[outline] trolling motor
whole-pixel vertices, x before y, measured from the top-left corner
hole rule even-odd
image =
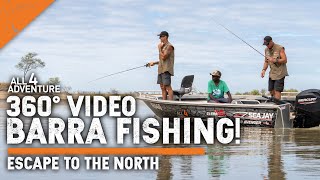
[[[296,116],[294,120],[294,127],[304,127],[306,128],[318,126],[320,125],[320,90],[318,89],[311,89],[300,92],[296,97],[295,106],[295,108]]]

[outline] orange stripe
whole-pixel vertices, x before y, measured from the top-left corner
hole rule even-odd
[[[104,155],[205,155],[205,148],[8,148],[8,154],[11,155],[49,155],[47,154],[54,155],[99,155],[97,154]]]
[[[45,10],[50,4],[54,2],[54,0],[30,0],[26,1],[21,0],[7,1],[1,0],[0,3],[0,48],[3,48],[5,44],[6,44],[21,31],[33,20]]]

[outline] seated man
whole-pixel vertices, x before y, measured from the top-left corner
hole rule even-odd
[[[210,73],[212,76],[212,81],[211,79],[208,83],[208,102],[217,103],[231,103],[232,99],[232,98],[231,94],[227,85],[224,81],[220,80],[221,74],[221,72],[217,70],[216,70],[212,72],[214,73]],[[228,99],[226,98],[224,98],[224,93],[227,93],[228,97]]]

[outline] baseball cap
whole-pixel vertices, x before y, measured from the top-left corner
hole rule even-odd
[[[162,31],[162,33],[161,31],[159,35],[158,33],[158,36],[165,36],[169,37],[169,33],[166,31]]]
[[[265,36],[263,45],[267,45],[272,39],[272,37],[270,36]]]
[[[221,77],[221,72],[219,70],[215,70],[211,73],[209,74],[213,76],[217,76]]]

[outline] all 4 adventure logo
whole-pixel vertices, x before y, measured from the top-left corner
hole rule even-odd
[[[235,122],[227,118],[222,118],[217,121],[212,117],[207,119],[195,118],[167,118],[157,119],[153,117],[142,119],[135,117],[137,106],[136,99],[132,96],[111,95],[107,97],[99,95],[80,95],[76,97],[68,94],[65,98],[61,98],[61,85],[40,84],[33,72],[27,82],[22,78],[16,77],[12,78],[8,91],[9,95],[6,100],[9,105],[7,112],[7,133],[6,140],[8,145],[7,170],[44,170],[48,169],[57,170],[64,164],[63,168],[67,170],[71,169],[75,170],[80,168],[83,161],[86,170],[107,170],[112,169],[117,170],[130,169],[141,170],[152,169],[156,170],[159,166],[158,156],[165,155],[205,155],[205,149],[201,147],[194,147],[194,145],[219,143],[228,144],[235,140],[236,144],[240,143],[240,118],[236,118]],[[105,115],[116,119],[116,141],[117,147],[110,147],[108,143],[108,134],[102,126],[101,120]],[[66,103],[71,116],[64,119],[52,113],[55,106],[61,103]],[[125,147],[125,145],[138,145],[142,143],[149,145],[142,147]],[[85,121],[89,119],[90,123],[87,131]],[[151,146],[156,144],[167,145],[168,147]],[[100,143],[98,147],[92,143],[96,141]]]

